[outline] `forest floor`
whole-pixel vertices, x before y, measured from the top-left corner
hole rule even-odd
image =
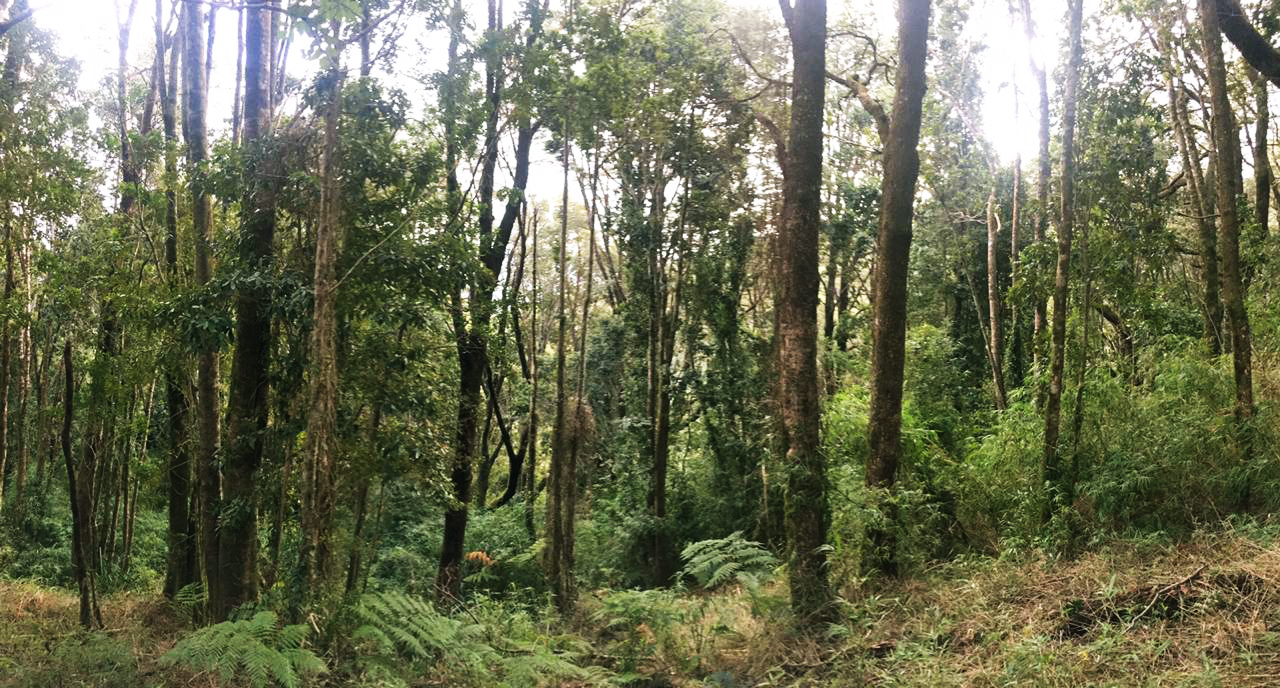
[[[647,677],[636,686],[994,686],[1033,685],[1280,686],[1280,544],[1259,531],[1201,534],[1178,544],[1120,539],[1068,562],[1037,554],[1005,559],[970,559],[938,566],[922,577],[848,594],[841,621],[818,639],[795,636],[780,622],[784,587],[775,584],[753,594],[740,590],[709,594],[683,594],[665,599],[686,613],[668,615],[671,625],[602,630],[592,610],[600,605],[602,594],[588,596],[573,628],[596,650],[595,661],[608,664],[630,656],[632,674]],[[0,686],[217,686],[214,676],[158,669],[157,660],[188,628],[179,614],[152,596],[133,593],[105,597],[106,637],[78,634],[75,596],[28,583],[0,582]],[[425,679],[423,685],[451,685],[446,676]]]

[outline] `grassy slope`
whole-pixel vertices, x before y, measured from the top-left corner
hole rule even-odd
[[[1034,555],[1017,560],[977,560],[944,565],[924,577],[858,594],[846,607],[846,620],[828,641],[797,638],[785,631],[779,598],[754,599],[758,615],[751,612],[752,600],[744,592],[661,597],[675,611],[668,626],[602,631],[590,613],[601,604],[597,595],[585,602],[577,627],[598,649],[596,660],[610,665],[626,652],[640,660],[637,672],[660,678],[650,685],[711,686],[708,676],[729,686],[960,685],[991,686],[1018,685],[1280,685],[1280,550],[1262,532],[1203,535],[1175,546],[1121,540],[1067,563]],[[108,598],[104,610],[114,647],[122,652],[90,669],[66,666],[86,640],[75,629],[76,602],[70,594],[21,583],[0,583],[0,685],[132,685],[175,685],[215,685],[211,676],[159,674],[154,662],[183,631],[177,616],[153,599],[130,594]]]

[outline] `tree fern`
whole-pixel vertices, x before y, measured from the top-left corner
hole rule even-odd
[[[223,682],[237,681],[255,688],[265,688],[273,684],[289,688],[298,688],[302,677],[327,672],[327,667],[322,660],[304,646],[308,630],[306,625],[280,625],[274,612],[263,611],[246,620],[224,622],[199,630],[182,640],[159,660],[162,667],[183,665],[196,670],[217,673]]]
[[[777,566],[777,559],[758,543],[746,540],[740,531],[721,539],[706,540],[690,544],[682,551],[682,556],[687,562],[680,574],[692,577],[704,588],[712,589],[734,580],[749,587],[757,585],[762,574],[767,573]]]

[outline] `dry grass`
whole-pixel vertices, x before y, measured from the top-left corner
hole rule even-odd
[[[798,636],[786,624],[785,585],[776,581],[755,596],[740,588],[721,593],[657,597],[677,612],[670,626],[636,628],[636,638],[653,646],[636,668],[655,686],[706,686],[712,674],[734,686],[1280,686],[1280,549],[1263,532],[1204,534],[1176,546],[1122,540],[1068,562],[1036,554],[1005,560],[980,559],[944,564],[922,578],[863,588],[842,607],[841,620],[830,635]],[[74,596],[20,583],[0,583],[0,687],[18,666],[28,671],[48,666],[54,647],[77,634]],[[214,686],[212,676],[158,674],[154,662],[184,630],[176,615],[150,596],[122,595],[104,600],[109,635],[130,648],[146,685]],[[595,646],[597,662],[617,661],[625,628],[603,633],[590,614],[601,602],[588,597],[572,627]]]
[[[860,597],[848,603],[836,634],[828,638],[797,636],[781,622],[764,622],[745,613],[750,601],[741,592],[720,596],[715,605],[721,617],[739,615],[733,634],[722,634],[702,658],[705,672],[725,671],[740,686],[1085,686],[1280,686],[1280,548],[1236,533],[1203,536],[1173,547],[1121,541],[1068,563],[1033,554],[1015,562],[986,560],[946,564],[923,578],[863,590]],[[681,686],[704,685],[700,676],[672,682]]]
[[[0,581],[0,686],[21,685],[46,685],[41,675],[55,681],[47,685],[62,685],[64,677],[56,655],[60,649],[81,644],[84,639],[78,624],[78,601],[74,594],[65,590],[43,588],[32,583]],[[128,649],[134,659],[134,667],[147,685],[180,686],[199,688],[218,685],[211,677],[170,670],[161,675],[154,665],[158,657],[171,648],[185,628],[168,604],[153,595],[129,593],[109,596],[102,600],[102,613],[106,624],[105,635]],[[76,676],[67,685],[96,685],[95,681]]]

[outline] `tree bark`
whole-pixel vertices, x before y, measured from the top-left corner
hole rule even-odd
[[[95,541],[93,526],[93,509],[89,476],[79,470],[74,461],[71,434],[74,412],[74,401],[75,391],[71,343],[68,338],[63,348],[63,365],[65,385],[64,398],[64,412],[61,438],[66,470],[73,525],[72,542],[72,558],[79,591],[79,620],[82,627],[88,630],[101,629],[103,624],[97,597],[95,574],[89,551]]]
[[[788,472],[785,507],[790,565],[791,608],[801,626],[815,627],[831,616],[832,593],[827,578],[826,536],[829,524],[826,467],[820,444],[820,393],[817,366],[817,316],[823,141],[822,133],[826,75],[826,0],[798,0],[793,8],[788,0],[779,0],[790,34],[794,64],[789,137],[783,171],[783,199],[778,238],[779,282],[777,310],[783,423],[786,431]]]
[[[170,442],[168,449],[168,555],[163,595],[170,599],[185,586],[197,581],[199,577],[195,567],[195,544],[189,537],[193,530],[191,519],[191,466],[189,446],[189,408],[185,389],[187,385],[187,361],[180,353],[165,368],[165,385],[168,434]],[[159,86],[162,106],[162,122],[165,145],[164,163],[165,207],[165,275],[171,287],[175,287],[179,279],[177,250],[178,232],[177,201],[177,142],[176,111],[179,52],[175,44],[169,64],[165,64],[165,40],[162,21],[162,0],[156,0],[156,36]]]
[[[268,0],[246,9],[246,37],[244,131],[247,191],[241,209],[242,234],[237,245],[243,268],[257,273],[257,279],[244,281],[234,297],[236,343],[233,356],[226,421],[228,441],[224,451],[223,513],[220,519],[219,557],[220,587],[215,618],[223,619],[232,608],[256,599],[258,592],[258,534],[255,477],[261,464],[268,421],[269,372],[271,357],[270,275],[272,270],[275,209],[268,149],[271,129],[270,56],[274,39],[269,28],[279,0]]]
[[[1255,71],[1251,76],[1254,82],[1255,103],[1257,112],[1255,121],[1254,140],[1254,182],[1256,218],[1260,228],[1261,238],[1265,241],[1269,234],[1270,196],[1273,174],[1269,160],[1268,148],[1269,122],[1268,83]]]
[[[207,617],[215,621],[224,619],[228,610],[222,605],[218,533],[218,520],[221,507],[221,478],[218,467],[219,424],[218,419],[218,355],[213,341],[203,341],[198,344],[197,373],[197,407],[198,445],[197,450],[198,534],[202,575],[208,602]],[[211,206],[205,184],[208,145],[206,123],[203,16],[200,5],[186,2],[183,6],[183,32],[184,131],[191,178],[193,230],[195,245],[195,277],[197,284],[204,285],[211,280]]]
[[[325,76],[327,84],[320,207],[316,232],[313,327],[310,351],[310,407],[304,451],[304,484],[300,546],[301,582],[308,598],[314,599],[323,595],[332,578],[334,548],[331,534],[336,507],[337,399],[338,394],[337,329],[337,274],[341,204],[337,165],[341,84],[341,67],[336,58]],[[337,22],[331,22],[330,30],[336,42],[338,34]]]
[[[1240,223],[1238,212],[1240,154],[1238,133],[1232,112],[1218,23],[1219,15],[1215,10],[1214,0],[1199,0],[1199,12],[1204,35],[1204,46],[1211,99],[1211,127],[1217,155],[1216,183],[1222,265],[1222,293],[1230,330],[1236,398],[1235,413],[1237,424],[1243,427],[1253,416],[1252,361],[1252,346],[1249,321],[1244,300],[1244,289],[1239,245]],[[1248,456],[1250,452],[1246,439],[1243,453]]]
[[[998,235],[1000,226],[995,189],[993,188],[988,196],[987,207],[987,228],[988,232],[987,253],[987,271],[989,335],[989,346],[996,405],[997,409],[1004,410],[1008,406],[1003,367],[1003,342],[1001,320],[1001,305],[998,263]]]
[[[1247,62],[1273,84],[1280,86],[1280,54],[1249,22],[1238,0],[1209,0],[1214,3],[1214,8],[1207,8],[1201,3],[1202,23],[1206,22],[1203,12],[1217,10],[1213,18],[1215,39],[1220,49],[1221,41],[1216,37],[1219,29],[1236,47]]]
[[[885,144],[881,210],[876,253],[871,395],[868,419],[869,454],[866,477],[867,486],[893,490],[902,453],[901,434],[908,275],[914,201],[919,167],[918,141],[922,114],[930,5],[929,0],[899,0],[899,60],[889,142]],[[893,525],[872,531],[868,567],[894,577],[899,573]],[[889,523],[898,518],[890,507]]]
[[[1050,384],[1046,401],[1043,469],[1044,481],[1050,492],[1045,502],[1044,519],[1046,524],[1056,507],[1072,503],[1075,475],[1064,475],[1059,454],[1059,443],[1064,366],[1067,312],[1069,307],[1069,275],[1075,215],[1074,199],[1074,154],[1076,113],[1080,66],[1082,59],[1081,34],[1082,0],[1071,0],[1069,8],[1069,57],[1065,84],[1061,173],[1061,201],[1051,340]]]

